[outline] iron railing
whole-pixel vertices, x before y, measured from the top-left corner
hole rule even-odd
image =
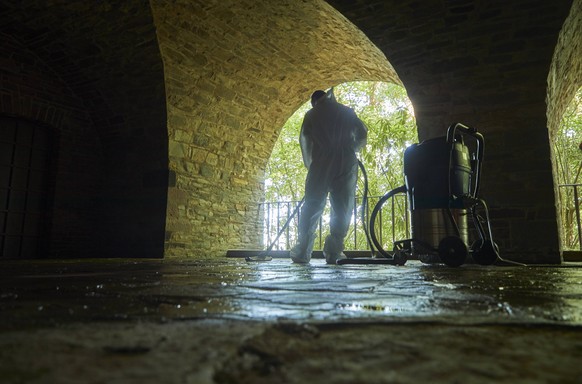
[[[573,250],[577,249],[582,250],[582,243],[580,240],[582,237],[582,232],[580,208],[580,193],[579,188],[582,187],[582,184],[563,184],[559,186],[559,192],[562,227],[562,249],[567,250]]]
[[[406,196],[397,194],[393,198],[386,202],[376,217],[375,233],[379,242],[388,249],[392,249],[392,243],[396,240],[410,237],[410,224]],[[259,204],[259,216],[262,220],[264,246],[271,245],[295,209],[299,201],[281,201],[279,202],[267,202]],[[356,197],[350,227],[345,242],[346,250],[364,250],[369,249],[364,226],[368,227],[371,213],[381,196],[369,197],[363,223],[361,215],[362,197]],[[297,240],[297,232],[300,210],[293,218],[272,248],[274,250],[289,250]],[[314,249],[321,250],[329,228],[329,203],[319,221]]]
[[[562,228],[562,250],[582,250],[582,216],[580,210],[580,197],[582,184],[561,184],[559,188]],[[380,243],[391,249],[391,243],[400,239],[410,238],[410,225],[406,195],[396,195],[386,203],[379,212],[376,221],[375,233]],[[259,215],[262,219],[263,241],[265,246],[271,244],[295,208],[299,201],[287,201],[283,202],[266,202],[259,205]],[[347,250],[363,250],[368,248],[360,211],[362,201],[362,197],[356,197],[352,221],[345,244]],[[297,239],[298,212],[272,249],[276,250],[289,250]],[[318,225],[316,241],[314,249],[318,250],[322,249],[326,233],[328,229],[329,203]],[[366,225],[369,225],[369,216],[380,197],[375,196],[368,199],[368,206],[365,217]]]

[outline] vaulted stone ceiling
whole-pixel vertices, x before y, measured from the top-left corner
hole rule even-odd
[[[327,87],[349,80],[378,80],[400,82],[383,54],[356,28],[326,3],[322,1],[307,2],[288,0],[275,2],[237,1],[153,1],[152,6],[164,61],[170,116],[198,117],[190,120],[189,132],[194,133],[203,122],[219,129],[225,129],[230,139],[255,139],[255,155],[263,159],[267,156],[282,124],[306,100],[314,89]],[[226,135],[212,133],[220,142]],[[169,128],[185,128],[179,122]]]
[[[501,0],[435,1],[329,0],[329,2],[367,35],[385,54],[400,76],[415,106],[421,138],[442,134],[449,123],[460,120],[487,130],[502,130],[515,119],[524,119],[533,112],[532,105],[545,101],[548,74],[559,32],[570,9],[572,1],[518,0],[509,2]],[[546,110],[541,104],[538,111],[542,118]],[[529,112],[513,113],[525,107]],[[534,116],[538,123],[540,116]]]

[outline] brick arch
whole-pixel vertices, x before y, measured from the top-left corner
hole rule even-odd
[[[496,240],[507,258],[529,262],[560,262],[559,241],[546,110],[547,78],[560,31],[572,5],[571,1],[556,2],[523,0],[509,2],[498,0],[454,3],[440,0],[387,2],[368,1],[327,0],[331,4],[362,30],[385,54],[398,73],[414,106],[420,140],[443,135],[449,123],[459,121],[474,126],[484,134],[486,144],[480,192],[489,205]]]
[[[580,16],[582,13],[582,0],[575,0],[568,16],[560,33],[553,57],[548,77],[547,112],[549,134],[552,139],[561,122],[565,110],[578,90],[582,87],[582,20]],[[557,180],[557,167],[553,163],[554,181]],[[558,195],[558,189],[557,182],[555,182],[555,194]],[[560,215],[557,214],[558,221],[562,221]],[[552,151],[552,160],[555,161],[555,156]],[[556,204],[560,203],[560,199],[556,199]],[[562,226],[560,224],[557,229],[561,230]],[[561,210],[557,207],[558,212]]]
[[[548,77],[547,107],[548,125],[551,134],[553,134],[559,125],[565,110],[574,96],[574,95],[582,85],[582,20],[579,18],[582,13],[582,0],[575,0],[570,11],[569,15],[565,21],[559,36],[555,49]]]
[[[308,98],[313,90],[348,81],[363,80],[389,81],[401,84],[400,80],[384,55],[368,40],[364,34],[325,2],[292,0],[268,2],[207,0],[203,5],[184,0],[171,2],[153,0],[152,6],[166,78],[170,169],[175,173],[175,184],[169,187],[166,232],[166,255],[193,255],[215,251],[223,254],[228,248],[258,247],[256,207],[263,195],[264,170],[280,129],[289,116]]]

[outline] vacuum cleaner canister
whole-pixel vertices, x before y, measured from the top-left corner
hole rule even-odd
[[[463,203],[462,199],[454,199],[455,196],[465,196],[470,194],[472,170],[468,147],[461,141],[455,141],[451,148],[447,142],[446,137],[438,137],[408,147],[404,154],[404,167],[405,179],[411,213],[411,222],[412,238],[416,240],[412,245],[414,254],[422,260],[430,261],[432,254],[431,249],[438,248],[440,241],[444,238],[450,236],[458,236],[466,245],[469,241],[468,224],[468,212]]]

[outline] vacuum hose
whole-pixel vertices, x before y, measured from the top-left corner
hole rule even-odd
[[[374,228],[377,214],[381,209],[384,203],[395,195],[399,193],[406,193],[408,189],[404,185],[390,191],[380,198],[373,210],[370,219],[370,236],[379,253],[383,256],[387,258],[394,258],[394,255],[387,252],[382,246],[378,240],[376,236]]]
[[[358,165],[362,173],[364,181],[364,187],[361,210],[361,219],[368,244],[370,248],[372,256],[376,256],[376,251],[385,258],[392,259],[393,255],[389,253],[382,247],[375,234],[374,225],[377,215],[386,201],[398,193],[405,193],[407,190],[405,185],[390,191],[380,198],[378,202],[374,208],[370,217],[370,226],[368,227],[365,215],[368,203],[368,180],[366,171],[362,162],[358,158]]]
[[[363,193],[361,211],[360,210],[361,219],[368,244],[371,251],[373,257],[374,255],[374,247],[371,240],[367,224],[366,215],[367,208],[368,204],[368,193],[369,195],[367,173],[364,166],[362,162],[358,158],[358,165],[362,173],[364,181],[364,189]]]

